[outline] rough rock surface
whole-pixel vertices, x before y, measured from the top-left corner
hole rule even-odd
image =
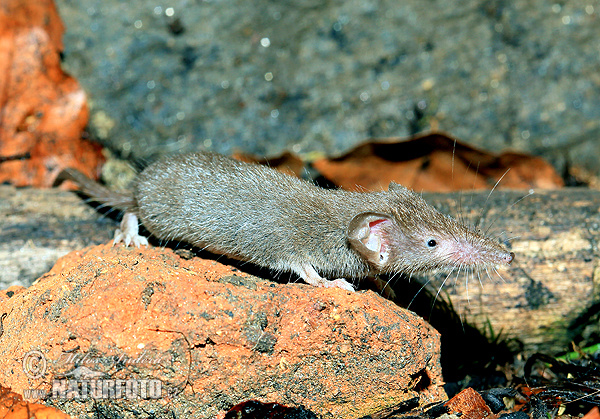
[[[444,398],[439,360],[439,334],[420,318],[371,292],[349,293],[339,289],[318,289],[302,284],[282,284],[258,279],[213,261],[197,258],[183,259],[170,250],[157,248],[137,249],[101,245],[74,252],[60,259],[52,270],[29,287],[3,292],[0,297],[0,313],[8,313],[3,322],[4,333],[0,336],[0,382],[21,394],[29,389],[53,390],[52,379],[133,379],[160,380],[162,391],[159,399],[137,400],[68,400],[63,395],[49,400],[67,413],[85,417],[83,412],[108,411],[127,417],[135,410],[153,412],[155,417],[187,417],[210,418],[220,411],[248,399],[282,402],[288,405],[301,405],[326,417],[360,417],[416,396],[424,403]],[[30,362],[27,354],[32,350],[41,351],[47,365]]]
[[[512,2],[471,0],[435,1],[358,0],[331,2],[300,0],[292,2],[254,1],[175,1],[56,0],[66,27],[64,67],[82,83],[90,98],[92,132],[100,140],[127,155],[144,157],[152,154],[203,147],[230,154],[233,148],[271,156],[286,148],[304,154],[313,152],[338,153],[371,136],[403,136],[436,127],[464,140],[496,152],[508,147],[543,155],[559,165],[568,162],[598,173],[600,152],[600,79],[597,72],[600,37],[598,22],[600,7],[595,2],[522,0]]]
[[[24,1],[20,0],[7,0],[0,3],[0,61],[2,68],[0,72],[0,183],[8,182],[18,186],[35,185],[41,187],[50,187],[55,176],[65,167],[77,168],[88,176],[96,177],[104,159],[99,146],[81,138],[88,121],[87,97],[77,81],[61,70],[60,54],[63,49],[62,36],[64,28],[53,0]]]

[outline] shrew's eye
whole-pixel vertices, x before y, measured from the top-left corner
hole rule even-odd
[[[427,245],[432,248],[436,246],[437,244],[437,242],[433,239],[432,239],[427,242]]]

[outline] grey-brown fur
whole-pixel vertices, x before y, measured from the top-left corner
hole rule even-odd
[[[155,236],[161,239],[186,242],[202,248],[280,271],[294,271],[301,275],[302,267],[310,266],[325,277],[360,278],[372,273],[424,271],[440,267],[455,267],[461,264],[477,267],[511,262],[513,255],[497,242],[471,231],[427,204],[421,197],[401,186],[392,183],[388,191],[364,193],[322,189],[307,182],[259,165],[244,163],[214,153],[194,153],[165,158],[151,165],[139,174],[134,186],[132,202],[121,197],[114,200],[120,208],[136,215],[144,226]],[[100,194],[88,185],[93,194]],[[433,249],[427,244],[436,241]]]
[[[137,213],[143,225],[156,237],[187,242],[210,251],[249,261],[278,270],[285,271],[295,262],[309,263],[325,276],[335,275],[353,278],[366,275],[369,270],[367,263],[355,252],[350,249],[346,234],[349,222],[358,213],[382,207],[387,200],[384,193],[362,194],[319,188],[307,182],[262,166],[240,162],[218,154],[200,153],[171,157],[153,164],[140,174],[134,190],[134,195],[138,205]]]

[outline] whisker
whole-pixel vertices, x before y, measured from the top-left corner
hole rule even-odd
[[[506,175],[510,170],[510,168],[508,168],[505,172],[498,180],[488,195],[485,202],[484,203],[484,207],[487,203],[488,199],[489,199],[496,188],[500,183]]]
[[[417,292],[413,297],[407,307],[408,310],[416,298],[420,293],[431,281],[432,280],[428,279]]]
[[[492,221],[487,227],[484,232],[484,235],[488,235],[489,231],[491,228],[495,223],[498,219],[498,217],[495,217]]]
[[[454,269],[453,268],[443,281],[439,288],[438,289],[431,307],[431,312],[433,309],[433,307],[440,293],[446,282],[452,273],[453,273]],[[459,268],[459,273],[460,271],[460,266]],[[431,317],[431,313],[430,311],[430,315]]]
[[[478,174],[478,173],[480,166],[480,161],[478,161],[477,164],[476,171],[473,183],[472,189],[474,192],[475,188],[475,184]],[[474,194],[471,194],[471,200],[470,204],[471,206],[473,202],[473,198]]]
[[[489,270],[487,266],[486,266],[485,270],[488,278],[492,283],[494,282],[489,273]]]
[[[469,280],[468,271],[465,280],[466,293],[467,297],[467,301],[470,305],[469,287]]]
[[[386,288],[388,288],[390,283],[391,283],[393,276],[389,276],[389,279],[387,280],[382,288],[379,293],[382,297],[384,293]],[[390,288],[391,290],[391,287]]]
[[[480,270],[475,271],[477,272],[477,275],[479,283],[482,289],[483,289],[483,285],[480,274]]]
[[[480,213],[480,216],[476,224],[476,226],[480,224],[482,219],[483,219],[483,212],[486,207],[489,200],[489,199],[494,191],[500,183],[510,170],[510,168],[508,168],[504,173],[498,180],[490,191],[488,195],[485,200]]]
[[[452,185],[454,181],[454,177],[455,159],[455,155],[457,140],[455,137],[454,141],[453,146],[451,163],[452,183]]]
[[[455,288],[457,285],[459,277],[460,271],[460,266],[462,266],[462,264],[461,264],[458,269],[457,274],[454,281],[453,287]]]
[[[458,283],[458,278],[459,280],[461,270],[465,267],[465,265],[461,263],[458,268],[457,272],[456,273],[455,284]]]
[[[458,219],[461,224],[465,225],[466,221],[464,212],[463,207],[463,188],[460,188],[459,192],[458,209]],[[471,161],[469,161],[467,166],[465,170],[465,178],[469,170],[471,165]]]
[[[497,268],[494,267],[493,269],[496,274],[501,280],[505,285],[506,283],[506,282],[503,277],[502,277],[497,269]]]
[[[399,273],[397,272],[393,272],[389,277],[389,279],[386,284],[386,288],[388,285],[389,287],[392,282],[392,280],[396,280],[399,275]]]
[[[528,194],[522,197],[516,201],[507,208],[507,210],[512,208],[515,205],[524,199],[534,194],[536,192],[532,189],[530,189]]]

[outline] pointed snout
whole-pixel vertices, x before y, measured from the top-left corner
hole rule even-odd
[[[513,252],[509,252],[504,258],[504,262],[505,260],[506,264],[511,264],[514,259],[515,255]]]

